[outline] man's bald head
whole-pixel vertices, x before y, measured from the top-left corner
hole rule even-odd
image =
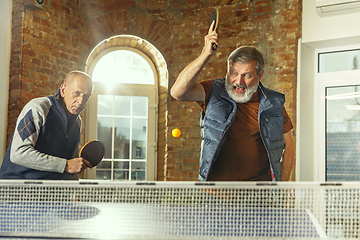
[[[76,115],[80,113],[85,107],[87,102],[92,94],[93,89],[93,85],[92,80],[90,76],[84,72],[80,71],[71,71],[66,75],[63,83],[60,88],[60,92],[62,99],[62,104],[65,110],[69,113]]]
[[[71,82],[78,76],[82,76],[88,79],[88,81],[92,83],[92,78],[86,73],[82,71],[74,70],[66,74],[65,78],[64,79],[63,84],[70,84],[70,82]]]

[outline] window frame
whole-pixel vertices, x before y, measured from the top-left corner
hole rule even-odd
[[[319,54],[333,52],[347,51],[352,50],[359,49],[360,45],[352,45],[350,46],[341,46],[326,48],[320,48],[315,51],[316,64],[315,69],[316,69],[314,81],[315,90],[314,107],[315,118],[314,121],[314,154],[315,164],[314,162],[315,170],[315,181],[326,181],[326,99],[325,101],[326,93],[326,88],[331,87],[339,87],[355,85],[360,85],[360,70],[350,70],[330,72],[319,72]]]
[[[86,122],[85,133],[85,142],[89,141],[93,139],[97,139],[97,105],[98,95],[115,95],[138,96],[148,96],[148,124],[147,128],[148,132],[147,147],[146,177],[145,181],[152,181],[156,180],[157,168],[157,155],[158,125],[158,84],[159,78],[154,64],[148,56],[136,48],[121,46],[116,46],[114,47],[110,47],[103,50],[98,54],[90,64],[88,68],[88,74],[92,76],[93,71],[98,61],[105,55],[113,51],[124,50],[135,52],[145,59],[149,64],[154,75],[154,84],[139,84],[117,83],[112,86],[107,86],[103,83],[98,82],[94,82],[94,90],[87,107],[85,115]],[[85,170],[84,175],[84,179],[95,179],[96,175],[96,167],[94,168]]]

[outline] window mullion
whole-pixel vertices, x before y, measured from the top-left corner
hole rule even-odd
[[[115,137],[116,137],[115,134],[115,95],[113,95],[113,101],[112,118],[112,133],[111,150],[111,180],[114,180],[114,157]]]
[[[129,148],[129,181],[131,181],[132,161],[133,157],[132,156],[132,149],[133,131],[133,96],[131,96],[130,99],[130,131]]]

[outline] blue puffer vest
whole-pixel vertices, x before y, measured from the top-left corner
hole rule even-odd
[[[199,174],[199,181],[206,181],[208,176],[224,142],[228,131],[235,116],[237,105],[229,96],[225,88],[225,78],[213,80],[212,90],[209,97],[209,102],[206,109],[206,113],[202,112],[200,120],[202,142],[201,143],[200,167]],[[285,95],[263,87],[260,81],[259,85],[260,99],[258,118],[260,133],[263,142],[266,149],[272,173],[276,181],[280,180],[282,162],[281,160],[284,147],[283,116],[283,105],[285,101]]]

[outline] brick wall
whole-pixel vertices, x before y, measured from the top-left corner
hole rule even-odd
[[[93,48],[104,39],[117,34],[131,34],[144,38],[152,44],[163,54],[169,70],[169,81],[159,83],[159,113],[158,180],[196,180],[198,172],[198,161],[200,149],[199,120],[200,108],[194,103],[172,101],[168,92],[180,71],[189,63],[198,56],[203,46],[203,40],[207,30],[212,7],[217,6],[220,12],[219,31],[221,44],[215,55],[201,74],[200,79],[224,77],[226,70],[226,59],[231,51],[240,45],[252,45],[258,47],[264,54],[268,62],[263,79],[264,85],[286,94],[286,108],[295,125],[297,39],[301,36],[301,1],[291,0],[170,0],[105,0],[101,1],[89,0],[45,0],[44,10],[34,10],[24,7],[21,0],[13,0],[13,19],[9,93],[8,144],[15,126],[16,118],[24,104],[35,97],[53,94],[60,85],[66,73],[74,69],[84,70],[87,58]],[[182,134],[180,138],[173,138],[170,131],[175,127],[181,128]]]

